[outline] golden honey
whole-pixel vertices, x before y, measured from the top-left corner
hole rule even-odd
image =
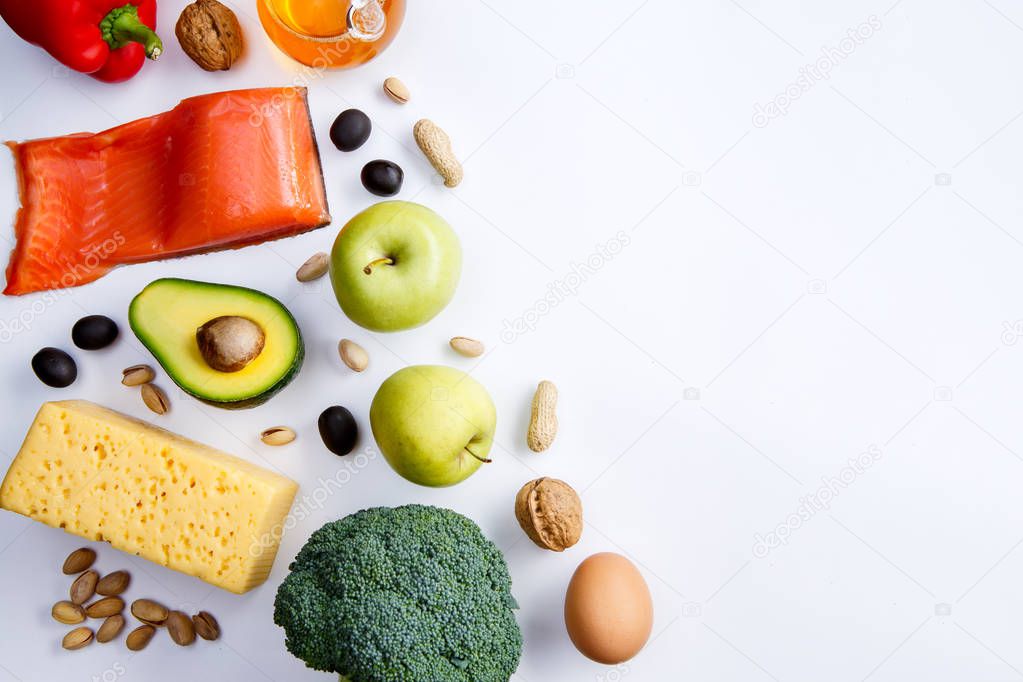
[[[378,55],[391,43],[402,23],[405,12],[405,0],[296,0],[257,0],[258,13],[265,31],[277,47],[297,61],[315,68],[350,68],[366,62]]]

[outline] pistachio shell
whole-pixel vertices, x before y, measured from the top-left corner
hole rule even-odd
[[[408,87],[399,79],[395,77],[388,77],[383,84],[384,93],[394,102],[400,104],[406,104],[410,98],[410,93]]]

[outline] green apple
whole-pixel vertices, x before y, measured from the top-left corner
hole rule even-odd
[[[333,246],[330,262],[330,276],[335,295],[343,311],[356,324],[374,331],[399,331],[420,326],[436,316],[450,301],[458,284],[461,268],[461,251],[458,238],[446,221],[433,211],[419,204],[401,201],[389,201],[376,204],[356,215],[340,231]]]
[[[482,385],[460,370],[444,366],[421,365],[407,367],[391,375],[378,389],[370,409],[370,421],[374,437],[383,455],[394,470],[409,481],[425,486],[440,487],[453,485],[467,478],[486,462],[493,442],[496,424],[496,410],[489,394]]]

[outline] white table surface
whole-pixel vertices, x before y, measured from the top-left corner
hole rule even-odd
[[[526,642],[516,680],[1013,680],[1023,677],[1023,548],[1023,422],[1019,419],[1023,349],[1023,240],[1020,147],[1023,142],[1023,10],[1007,0],[816,2],[638,0],[546,3],[412,0],[405,27],[390,50],[369,66],[315,78],[310,94],[335,224],[310,234],[234,252],[127,267],[60,297],[3,298],[0,323],[28,322],[0,346],[0,464],[12,459],[41,401],[83,397],[143,418],[151,416],[134,393],[117,384],[121,367],[151,360],[126,328],[126,304],[149,280],[169,275],[226,281],[262,289],[288,302],[307,338],[308,360],[298,380],[258,410],[226,412],[170,392],[174,410],[157,423],[293,477],[309,500],[306,518],[286,536],[269,582],[241,598],[101,546],[101,570],[128,567],[135,576],[131,594],[217,614],[225,636],[181,651],[164,636],[136,656],[117,644],[64,653],[47,609],[67,588],[58,564],[80,540],[13,514],[0,512],[0,680],[331,679],[289,656],[272,618],[273,596],[291,558],[320,524],[368,506],[418,502],[448,506],[470,516],[506,551]],[[326,280],[302,287],[292,275],[309,254],[329,247],[346,218],[374,202],[357,181],[360,167],[371,158],[392,158],[406,170],[404,197],[434,207],[461,236],[466,264],[455,300],[421,330],[388,335],[366,333],[341,315]],[[187,95],[241,87],[292,84],[303,72],[265,41],[251,0],[235,3],[250,44],[245,60],[229,73],[204,74],[181,54],[170,29],[184,2],[160,0],[160,21],[168,52],[132,82],[111,87],[57,68],[47,55],[0,29],[0,138],[16,139],[100,129],[167,109]],[[456,488],[432,490],[405,483],[375,453],[366,412],[382,379],[408,363],[446,363],[472,372],[493,394],[499,414],[495,462]],[[616,668],[591,663],[571,647],[562,620],[563,592],[576,565],[592,552],[623,552],[639,565],[655,600],[654,636],[639,657]],[[517,488],[539,474],[564,478],[582,493],[587,523],[581,543],[561,555],[540,550],[523,537],[511,510]],[[448,129],[466,166],[466,181],[454,191],[441,187],[411,141],[411,123],[425,115]],[[523,443],[530,397],[542,377],[559,385],[561,430],[550,452],[532,455]],[[339,459],[322,448],[314,425],[321,408],[346,404],[359,419],[367,460]],[[28,359],[45,344],[72,349],[81,377],[67,390],[48,389],[32,377]],[[70,346],[70,325],[85,313],[108,313],[128,332],[109,350],[88,354]],[[332,117],[351,105],[369,112],[376,129],[366,147],[346,156],[326,139]],[[371,368],[355,376],[337,361],[336,342],[351,336],[369,349]],[[490,351],[480,362],[459,358],[445,344],[453,334],[480,337]],[[274,450],[257,441],[260,429],[282,422],[301,432],[295,445]],[[392,105],[379,90],[387,75],[403,77],[414,95],[407,107]],[[16,207],[10,163],[3,162],[0,215]],[[324,498],[323,481],[338,476],[347,483]],[[530,321],[524,334],[501,333],[518,318]],[[788,90],[784,113],[766,108]]]

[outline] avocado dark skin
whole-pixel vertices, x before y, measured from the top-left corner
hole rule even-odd
[[[243,287],[175,278],[155,280],[134,298],[129,308],[129,323],[134,333],[161,365],[166,373],[182,390],[205,403],[227,409],[246,409],[265,403],[291,382],[301,369],[306,354],[301,332],[293,316],[280,301],[262,292]],[[250,322],[266,336],[266,347],[252,348],[247,362],[236,368],[210,366],[208,349],[202,349],[202,338],[197,338],[197,332],[218,321]]]

